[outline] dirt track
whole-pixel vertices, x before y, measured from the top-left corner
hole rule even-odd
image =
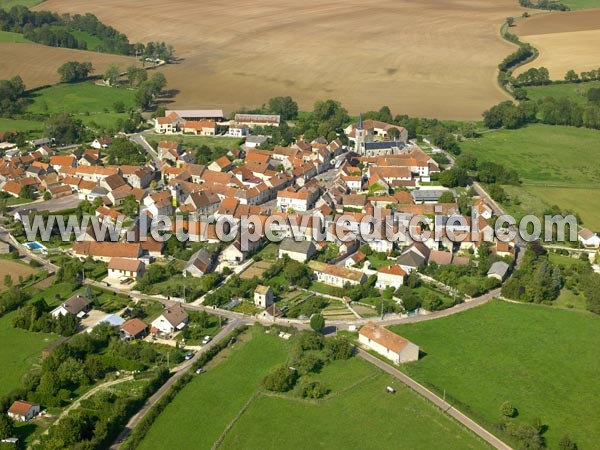
[[[306,0],[300,4],[292,0],[233,0],[229,2],[176,0],[166,3],[158,0],[99,0],[92,2],[81,0],[50,0],[36,8],[64,12],[91,12],[129,36],[132,41],[163,40],[174,45],[181,62],[163,69],[170,87],[179,91],[175,101],[178,107],[221,107],[229,111],[237,107],[260,105],[273,95],[292,95],[305,110],[318,99],[337,98],[352,112],[376,108],[386,104],[395,112],[421,116],[478,119],[485,108],[507,98],[496,84],[497,63],[515,48],[500,38],[499,27],[507,16],[521,14],[516,0],[379,0]]]

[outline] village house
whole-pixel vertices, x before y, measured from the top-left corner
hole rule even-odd
[[[207,273],[211,271],[213,262],[212,256],[206,249],[202,248],[195,253],[191,256],[183,270],[183,276],[200,277]]]
[[[255,306],[264,309],[272,305],[274,301],[274,297],[272,289],[268,286],[261,285],[257,285],[255,289],[253,298]]]
[[[69,314],[70,314],[80,319],[86,316],[90,309],[90,304],[87,297],[79,295],[75,295],[51,311],[51,315],[55,318]]]
[[[578,232],[578,239],[581,244],[586,247],[592,248],[596,248],[600,247],[600,237],[595,233],[586,228],[584,228]]]
[[[500,261],[496,261],[498,262],[493,263],[487,273],[488,277],[497,279],[501,282],[505,280],[508,275],[510,267],[506,262]]]
[[[142,339],[147,336],[148,327],[146,323],[136,317],[124,323],[120,328],[120,335],[122,340],[129,341],[138,339]]]
[[[111,259],[108,265],[108,278],[118,279],[124,277],[135,279],[142,276],[145,270],[145,264],[139,260],[115,257]]]
[[[21,422],[26,422],[33,419],[35,417],[40,413],[40,405],[35,403],[28,402],[23,400],[18,400],[13,402],[9,409],[7,413],[9,417],[16,421]]]
[[[343,287],[347,284],[352,285],[356,285],[364,283],[367,279],[367,277],[363,272],[334,265],[328,264],[313,260],[308,263],[309,267],[314,271],[317,281],[337,287]]]
[[[206,120],[204,121],[185,121],[181,127],[184,133],[188,133],[201,136],[216,136],[216,122],[212,120]]]
[[[403,285],[405,277],[408,275],[402,268],[397,265],[390,265],[380,268],[377,273],[377,277],[376,288],[381,289],[385,289],[389,287],[396,289]]]
[[[188,314],[182,309],[180,305],[179,305],[166,309],[151,323],[153,335],[158,332],[169,335],[181,330],[186,326],[189,320]]]
[[[138,243],[116,242],[103,242],[84,241],[80,242],[74,242],[73,247],[73,251],[74,255],[84,259],[90,256],[94,259],[108,262],[113,258],[139,259],[142,255],[142,246]]]
[[[359,330],[359,343],[385,357],[396,364],[400,364],[419,360],[419,347],[406,339],[380,326],[373,322],[368,322]]]
[[[236,114],[234,118],[234,124],[231,125],[246,126],[252,128],[259,126],[261,127],[270,126],[274,126],[279,127],[280,123],[280,115],[248,114]]]

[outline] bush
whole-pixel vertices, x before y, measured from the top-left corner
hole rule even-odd
[[[506,401],[501,405],[500,411],[502,415],[502,416],[510,418],[515,417],[516,413],[516,409],[510,402]]]
[[[286,392],[292,389],[296,381],[297,375],[295,371],[284,365],[280,365],[271,370],[271,372],[262,380],[262,384],[265,389],[276,392]]]
[[[325,322],[324,317],[320,314],[315,314],[311,317],[310,321],[310,325],[312,329],[316,332],[321,333],[325,326]]]
[[[302,383],[299,389],[300,395],[304,398],[318,399],[324,397],[328,391],[323,385],[320,381],[307,381]]]

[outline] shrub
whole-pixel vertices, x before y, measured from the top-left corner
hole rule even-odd
[[[296,381],[297,376],[295,371],[284,365],[280,365],[271,370],[271,371],[262,381],[263,387],[268,390],[278,392],[286,392],[292,389]]]

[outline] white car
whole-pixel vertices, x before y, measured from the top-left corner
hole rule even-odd
[[[200,368],[196,370],[195,373],[197,374],[201,374],[206,372],[206,370],[202,368]]]
[[[203,338],[202,343],[204,345],[208,344],[211,340],[212,338],[208,335]]]

